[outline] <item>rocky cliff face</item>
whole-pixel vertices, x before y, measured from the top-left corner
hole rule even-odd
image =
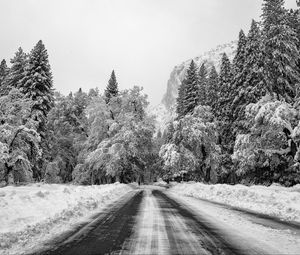
[[[163,130],[164,130],[167,122],[170,121],[175,114],[174,111],[175,107],[176,99],[178,95],[178,89],[180,85],[186,74],[186,71],[189,66],[192,59],[188,59],[190,60],[185,61],[179,65],[175,66],[171,74],[167,84],[167,90],[162,100],[161,104],[149,110],[151,113],[157,116],[157,128]],[[219,72],[221,61],[222,55],[225,51],[231,61],[233,60],[236,51],[237,45],[237,41],[233,41],[227,44],[217,46],[216,48],[204,53],[200,56],[193,58],[193,59],[199,68],[204,62],[206,65],[209,69],[213,64],[217,69]]]
[[[162,100],[162,104],[168,109],[169,109],[175,104],[178,93],[178,89],[184,77],[185,77],[186,71],[192,59],[190,59],[175,67],[171,73],[167,86],[167,90]],[[225,52],[228,56],[230,60],[232,60],[236,51],[237,43],[235,40],[230,43],[226,44],[217,46],[216,48],[205,53],[193,59],[198,66],[202,65],[202,63],[206,63],[208,68],[214,65],[219,71],[221,60],[222,54]]]

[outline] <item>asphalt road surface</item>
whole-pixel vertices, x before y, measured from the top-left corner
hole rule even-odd
[[[123,198],[110,209],[97,215],[88,223],[54,240],[48,244],[47,249],[38,253],[42,255],[56,255],[61,254],[80,255],[113,254],[135,254],[139,255],[146,254],[215,254],[229,255],[246,254],[274,254],[274,251],[270,251],[266,248],[252,244],[246,240],[236,239],[235,234],[226,232],[211,219],[203,216],[200,211],[196,212],[165,192],[163,189],[149,188],[144,187],[131,192]],[[281,224],[268,218],[269,223],[265,224]],[[255,219],[255,215],[250,216]]]

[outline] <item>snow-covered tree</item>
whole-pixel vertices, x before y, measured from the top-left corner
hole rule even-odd
[[[202,105],[206,105],[207,91],[207,81],[208,71],[205,65],[205,63],[204,63],[200,66],[199,73],[199,99],[198,104]]]
[[[7,86],[5,81],[7,76],[9,72],[9,69],[6,63],[6,61],[7,60],[3,59],[0,64],[0,96],[5,95],[7,95],[8,94],[7,89],[8,91]]]
[[[233,60],[232,69],[232,75],[233,73],[231,84],[232,82],[232,89],[230,97],[231,97],[235,98],[241,89],[246,79],[246,72],[244,71],[246,59],[246,51],[247,39],[245,35],[243,30],[241,30],[239,34],[239,37],[237,51],[235,56]]]
[[[31,109],[33,102],[29,99],[24,99],[23,96],[18,89],[12,88],[8,95],[0,97],[0,162],[4,170],[2,177],[6,183],[25,182],[32,181],[34,175],[34,171],[33,167],[36,162],[41,156],[40,141],[40,136],[36,131],[37,123],[30,119]]]
[[[218,79],[218,98],[213,105],[213,109],[214,113],[218,119],[223,121],[224,120],[228,118],[231,106],[231,100],[230,96],[232,89],[231,85],[232,76],[232,72],[230,60],[229,59],[225,52],[222,57],[220,73]]]
[[[291,167],[295,164],[299,165],[297,155],[297,148],[299,144],[297,138],[297,125],[299,121],[299,115],[296,109],[291,105],[285,102],[276,100],[269,95],[267,95],[255,104],[249,104],[246,108],[246,116],[247,122],[250,132],[247,134],[242,134],[237,137],[234,150],[233,158],[238,166],[237,174],[248,182],[261,183],[281,182],[286,185],[290,185],[300,181],[300,167],[291,173]]]
[[[153,135],[155,130],[153,125],[154,120],[146,114],[145,110],[148,104],[147,100],[147,96],[142,93],[142,89],[134,86],[131,90],[120,91],[118,97],[111,98],[108,105],[105,101],[106,97],[98,97],[94,98],[87,108],[88,123],[89,129],[89,136],[86,142],[86,151],[83,151],[82,162],[78,163],[85,165],[86,173],[79,167],[73,175],[76,182],[102,183],[117,180],[123,182],[136,181],[143,178],[148,169],[153,147]],[[112,110],[114,114],[114,118],[110,118]]]
[[[220,143],[223,151],[231,153],[233,149],[233,145],[235,137],[232,131],[232,124],[233,120],[232,115],[233,90],[232,79],[232,71],[231,64],[226,54],[224,53],[222,58],[220,74],[218,80],[217,98],[215,102],[213,102],[213,111],[215,115],[218,122],[218,130],[220,139]]]
[[[185,88],[184,92],[183,105],[183,114],[185,115],[189,113],[192,113],[194,109],[198,104],[199,99],[198,78],[198,72],[197,67],[194,61],[192,60],[188,69],[187,72],[185,80],[186,80],[184,87]]]
[[[299,8],[295,10],[293,9],[289,10],[288,15],[289,25],[296,33],[298,41],[297,42],[297,48],[300,53],[300,8]],[[299,98],[300,89],[299,85],[297,86],[296,84],[296,97]],[[297,67],[298,65],[298,70],[300,70],[300,57],[298,60]]]
[[[144,121],[140,122],[127,120],[129,121],[125,123],[115,135],[110,138],[104,140],[99,144],[97,149],[89,154],[86,160],[86,162],[91,170],[92,183],[97,179],[101,179],[102,177],[109,176],[123,182],[128,182],[137,180],[141,174],[145,169],[147,165],[147,155],[151,153],[153,131],[153,126]]]
[[[46,120],[47,115],[53,105],[53,88],[52,75],[50,66],[48,58],[48,54],[46,49],[41,39],[35,46],[32,50],[29,56],[28,65],[25,72],[25,76],[22,81],[21,80],[22,85],[20,89],[27,99],[31,99],[34,103],[31,110],[31,118],[39,122],[38,132],[43,136],[44,136]]]
[[[99,96],[100,92],[99,94],[99,89],[97,88],[93,89],[95,88],[91,88],[88,93],[88,95],[90,98],[94,98],[98,96]]]
[[[136,119],[139,120],[143,120],[146,116],[146,111],[145,111],[149,104],[147,95],[143,93],[143,87],[133,86],[133,88],[122,91],[121,95],[122,95],[120,111],[121,115],[124,115],[129,113],[133,113]]]
[[[186,80],[184,79],[181,83],[178,89],[178,96],[176,100],[176,112],[179,118],[183,116],[184,116],[184,105],[183,107],[184,102],[185,92],[185,88]]]
[[[194,112],[185,116],[181,119],[173,123],[174,131],[172,138],[165,144],[161,148],[159,154],[163,161],[164,174],[169,178],[183,171],[187,172],[191,175],[193,179],[216,182],[218,175],[218,169],[220,150],[219,146],[217,144],[216,125],[213,121],[214,118],[209,107],[200,105],[194,109]]]
[[[78,160],[78,156],[84,149],[85,143],[87,139],[87,121],[85,115],[85,110],[87,95],[83,91],[75,93],[75,96],[63,96],[59,93],[55,93],[55,97],[54,106],[51,110],[48,115],[46,138],[48,150],[43,153],[48,162],[45,174],[45,180],[48,181],[60,182],[58,180],[65,182],[72,181],[72,172],[76,165]],[[61,170],[57,172],[57,166]],[[56,172],[57,176],[53,173]],[[50,172],[52,168],[53,172]]]
[[[109,103],[111,98],[117,96],[119,91],[118,89],[118,85],[116,77],[114,70],[113,70],[111,74],[111,76],[108,82],[108,84],[105,91],[105,97],[106,103]]]
[[[300,82],[300,73],[297,65],[299,60],[300,54],[297,45],[298,41],[296,33],[290,25],[287,12],[284,8],[284,0],[264,0],[262,17],[263,21],[263,43],[264,47],[263,51],[264,55],[264,70],[267,83],[267,88],[270,94],[274,95],[278,99],[282,98],[289,102],[293,102],[296,94],[297,87]]]
[[[165,142],[168,143],[171,141],[172,141],[173,137],[175,131],[173,121],[172,121],[168,123],[165,131]]]
[[[242,73],[246,59],[245,53],[246,49],[247,39],[245,35],[243,30],[241,30],[239,34],[239,36],[237,50],[236,54],[233,60],[232,73],[233,71],[234,79],[236,79],[239,77],[235,77],[240,73]],[[238,82],[237,80],[236,82]]]
[[[218,99],[218,74],[216,70],[215,66],[212,66],[210,71],[209,74],[207,82],[207,87],[206,100],[205,105],[212,107],[214,106]]]
[[[9,88],[14,88],[12,87],[19,88],[21,87],[21,82],[25,76],[25,71],[27,64],[27,54],[25,53],[24,52],[22,48],[20,47],[13,58],[11,60],[11,66],[8,74],[6,79],[6,83]]]
[[[234,121],[234,128],[237,133],[241,132],[245,132],[245,127],[244,123],[245,117],[245,109],[247,105],[251,103],[255,103],[259,100],[265,95],[266,91],[266,84],[263,73],[263,68],[262,49],[262,44],[261,33],[258,25],[256,21],[252,20],[252,24],[247,37],[247,41],[244,53],[245,54],[243,68],[239,69],[240,71],[236,74],[234,79],[236,84],[234,89],[236,92],[234,100],[232,104],[232,108]]]

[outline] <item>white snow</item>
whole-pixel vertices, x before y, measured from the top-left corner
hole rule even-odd
[[[116,184],[85,186],[66,185],[54,184],[34,184],[16,187],[12,186],[5,187],[0,189],[0,254],[18,254],[22,252],[36,241],[35,236],[38,236],[38,240],[48,239],[68,229],[77,222],[79,222],[104,208],[115,201],[123,195],[133,189],[130,186],[117,183]]]
[[[194,215],[200,214],[202,219],[214,225],[218,230],[222,232],[225,239],[235,244],[235,246],[248,249],[247,254],[290,254],[292,255],[299,254],[300,246],[300,231],[298,230],[286,228],[274,225],[270,225],[267,221],[261,220],[254,217],[250,217],[240,212],[225,208],[222,206],[216,205],[206,201],[197,199],[192,197],[182,196],[177,193],[169,192],[169,196],[178,202],[183,206],[189,208]]]
[[[182,184],[177,184],[170,188],[170,192],[181,195],[193,197],[195,198],[208,200],[256,212],[278,217],[285,220],[300,222],[300,184],[290,188],[283,187],[276,184],[269,187],[263,186],[250,186],[250,187],[242,185],[229,185],[223,184],[209,185],[201,183],[180,183]]]

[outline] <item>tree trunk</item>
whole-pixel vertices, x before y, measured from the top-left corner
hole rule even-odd
[[[13,167],[8,165],[7,163],[3,164],[5,165],[5,168],[4,179],[6,183],[6,185],[14,183],[13,171]]]

